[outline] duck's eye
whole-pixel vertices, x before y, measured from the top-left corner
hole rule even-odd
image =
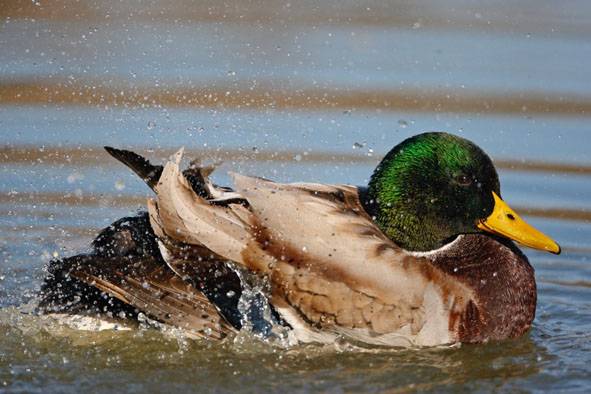
[[[467,185],[471,184],[471,179],[467,176],[465,174],[461,174],[456,176],[456,181],[461,185]]]

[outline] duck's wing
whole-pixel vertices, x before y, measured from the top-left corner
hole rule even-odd
[[[93,251],[87,255],[80,255],[51,262],[41,292],[40,310],[47,312],[110,312],[117,316],[122,312],[134,317],[139,311],[168,324],[186,329],[191,336],[224,337],[231,329],[220,314],[230,321],[235,320],[236,298],[240,293],[240,279],[222,263],[210,259],[211,252],[203,248],[187,246],[183,247],[181,260],[169,266],[162,259],[156,237],[151,228],[147,211],[136,216],[122,218],[100,232],[93,242]],[[227,291],[233,291],[237,296],[227,297]],[[188,260],[201,262],[199,264],[187,264]]]
[[[180,277],[152,258],[141,258],[125,257],[99,261],[93,256],[85,256],[76,261],[70,273],[72,277],[102,290],[152,317],[169,325],[182,328],[195,337],[205,337],[220,339],[224,337],[231,331],[231,327],[222,319],[214,305],[207,298],[203,293],[198,290],[188,281]]]
[[[215,205],[191,192],[190,186],[178,168],[179,154],[166,165],[158,186],[158,202],[152,200],[149,205],[151,222],[158,236],[190,244],[202,245],[217,254],[269,277],[273,287],[273,304],[294,328],[302,327],[301,340],[321,340],[311,327],[323,328],[323,332],[346,333],[367,342],[392,344],[395,337],[407,338],[412,343],[430,345],[456,341],[460,314],[472,297],[471,290],[451,277],[427,260],[414,257],[393,244],[373,223],[360,205],[357,189],[353,187],[312,184],[297,184],[285,185],[261,179],[235,175],[236,192],[249,204]]]
[[[206,337],[218,339],[224,338],[232,329],[219,314],[216,308],[201,291],[197,290],[190,282],[178,276],[162,263],[153,257],[139,256],[128,256],[106,257],[94,255],[80,255],[53,262],[53,277],[61,282],[61,291],[73,291],[84,298],[84,303],[91,304],[103,297],[92,289],[98,289],[123,303],[105,302],[105,310],[118,312],[120,309],[130,311],[134,308],[159,321],[173,326],[182,328],[192,337]],[[45,291],[46,300],[51,297],[56,298],[56,294],[49,295],[47,285]],[[133,308],[118,308],[126,304]],[[89,286],[80,285],[77,280]]]
[[[225,200],[232,201],[244,199],[233,191],[225,192],[217,189],[215,194],[219,194],[218,198],[214,200],[204,198],[195,192],[186,178],[180,170],[179,165],[182,155],[182,148],[171,159],[165,167],[156,188],[159,201],[148,199],[148,208],[152,227],[156,235],[165,243],[168,238],[174,241],[185,244],[202,246],[211,251],[214,258],[221,258],[244,264],[241,254],[248,245],[252,238],[252,226],[257,220],[250,210],[242,203],[218,204]],[[170,261],[168,256],[164,256],[166,261]]]

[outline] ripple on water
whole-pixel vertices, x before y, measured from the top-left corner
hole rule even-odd
[[[560,388],[564,377],[571,379],[571,389],[585,382],[585,363],[573,363],[565,359],[580,356],[589,346],[589,336],[545,316],[539,317],[531,332],[518,339],[479,345],[457,345],[418,349],[399,349],[365,346],[339,341],[331,346],[307,345],[285,348],[267,344],[244,332],[221,341],[186,339],[179,330],[159,330],[133,322],[117,320],[109,322],[116,325],[101,331],[96,329],[82,330],[72,328],[72,323],[57,317],[38,316],[34,313],[35,303],[0,310],[0,335],[5,339],[1,353],[0,382],[13,383],[26,390],[36,390],[43,384],[51,384],[58,388],[93,386],[98,389],[129,388],[138,383],[147,384],[155,391],[173,387],[186,390],[196,385],[212,390],[246,391],[250,388],[278,390],[328,390],[336,388],[359,391],[369,387],[376,392],[396,387],[403,391],[468,389],[475,390],[522,387],[524,380],[541,389]],[[555,308],[549,307],[549,315],[555,313]]]

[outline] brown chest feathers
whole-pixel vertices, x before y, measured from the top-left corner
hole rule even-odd
[[[464,310],[450,316],[450,331],[457,331],[458,339],[464,342],[483,342],[483,341],[517,337],[523,334],[530,326],[534,318],[537,298],[534,271],[527,258],[511,241],[500,240],[487,235],[468,234],[449,248],[431,258],[434,263],[447,273],[474,290],[475,298],[467,304]]]

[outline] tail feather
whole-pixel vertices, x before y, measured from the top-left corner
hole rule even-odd
[[[132,151],[113,148],[105,145],[105,149],[108,153],[131,169],[143,179],[151,189],[155,191],[164,167],[161,165],[153,165],[148,160]]]

